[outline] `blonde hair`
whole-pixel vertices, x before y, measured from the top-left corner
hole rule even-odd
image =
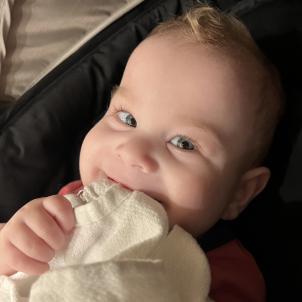
[[[254,145],[248,153],[250,165],[257,165],[261,163],[265,157],[271,144],[276,126],[283,112],[283,103],[284,95],[278,71],[264,55],[259,49],[245,25],[234,16],[223,12],[215,8],[206,5],[202,5],[191,9],[185,14],[169,20],[158,25],[150,34],[150,36],[159,35],[164,35],[172,32],[191,42],[198,43],[221,50],[230,57],[236,53],[236,60],[254,60],[255,66],[258,70],[261,78],[257,83],[261,92],[261,97],[257,103],[256,111],[257,115],[254,127],[256,134]]]

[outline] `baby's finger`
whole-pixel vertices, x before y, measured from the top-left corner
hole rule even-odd
[[[14,246],[25,254],[29,257],[42,262],[49,262],[53,258],[55,253],[54,250],[32,231],[26,224],[21,222],[22,223],[16,223],[14,229],[15,234],[12,237],[11,235],[9,240]]]
[[[6,243],[9,245],[9,251],[10,251],[6,256],[8,262],[12,268],[16,271],[24,272],[25,273],[29,275],[39,275],[49,270],[49,265],[46,263],[40,262],[33,259],[25,255],[12,244],[9,242]]]
[[[40,211],[32,211],[30,216],[25,216],[23,219],[24,222],[28,227],[33,232],[39,237],[47,243],[51,248],[55,250],[59,250],[63,248],[66,242],[66,237],[63,231],[53,217],[48,213],[42,206]]]
[[[74,227],[75,223],[75,221],[74,212],[71,205],[69,201],[62,196],[56,195],[54,195],[44,199],[43,204],[44,207],[54,218],[65,233],[70,233]]]

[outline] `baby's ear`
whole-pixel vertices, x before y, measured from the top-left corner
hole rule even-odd
[[[229,203],[222,216],[222,219],[229,220],[235,219],[247,206],[253,198],[261,192],[265,187],[270,177],[270,170],[265,167],[258,167],[249,170],[242,175],[237,191],[235,192],[235,196],[233,200]]]

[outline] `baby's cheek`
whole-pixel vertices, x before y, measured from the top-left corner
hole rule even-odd
[[[180,206],[174,206],[173,208],[169,208],[167,212],[168,214],[170,228],[171,228],[175,225],[177,225],[181,227],[188,232],[194,236],[196,236],[202,232],[207,228],[208,223],[207,218],[204,211],[201,209],[184,208]]]
[[[183,177],[176,181],[174,187],[174,202],[178,204],[178,206],[182,206],[183,208],[192,209],[196,209],[201,207],[202,200],[206,199],[208,195],[209,191],[208,189],[209,185],[204,181],[199,178],[189,177]]]

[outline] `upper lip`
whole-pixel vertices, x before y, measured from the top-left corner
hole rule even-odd
[[[122,186],[129,190],[133,191],[136,190],[130,187],[130,186],[125,184],[117,179],[108,175],[107,174],[107,178],[115,182],[120,184]],[[160,196],[154,196],[156,195],[151,193],[153,192],[147,192],[141,191],[143,192],[150,196],[151,197],[156,200],[160,203],[164,204],[164,203],[160,198]],[[139,191],[140,191],[140,189],[136,189]]]

